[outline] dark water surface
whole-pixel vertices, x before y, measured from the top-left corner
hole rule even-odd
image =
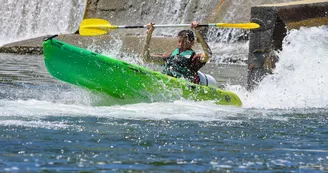
[[[84,90],[64,84],[49,76],[44,66],[41,56],[33,56],[0,54],[0,148],[0,172],[152,172],[304,172],[328,172],[328,134],[327,119],[328,108],[270,109],[256,108],[256,105],[240,108],[216,105],[210,102],[194,102],[183,100],[167,103],[144,103],[128,105],[95,106],[99,98]]]

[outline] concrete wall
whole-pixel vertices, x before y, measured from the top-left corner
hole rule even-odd
[[[308,27],[315,26],[328,25],[328,0],[304,0],[306,1],[301,1],[277,4],[272,4],[256,6],[252,7],[251,12],[251,20],[260,24],[262,28],[255,30],[251,30],[250,36],[248,66],[248,89],[251,90],[257,85],[265,75],[270,74],[278,59],[272,51],[282,49],[282,42],[286,34],[287,30],[293,29],[297,29],[301,26]]]
[[[159,0],[88,0],[88,6],[85,17],[88,18],[102,18],[107,20],[116,25],[146,24],[150,22],[161,23],[173,23],[190,22],[195,19],[199,20],[203,20],[208,16],[210,11],[214,9],[219,0],[189,0],[191,1],[183,0],[169,0],[165,1]]]
[[[167,1],[159,0],[88,0],[88,7],[85,16],[87,18],[104,18],[118,25],[131,23],[143,23],[152,20],[159,22],[167,19],[171,20],[190,22],[194,19],[210,22],[244,22],[249,20],[250,16],[251,7],[257,5],[288,2],[298,1],[296,0],[220,0],[165,0]],[[167,8],[173,9],[173,11],[166,9]],[[179,12],[174,11],[179,9]],[[170,14],[164,14],[168,12]],[[175,16],[176,18],[170,17]]]

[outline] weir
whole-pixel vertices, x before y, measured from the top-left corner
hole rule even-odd
[[[149,0],[141,1],[119,0],[108,1],[106,0],[74,0],[69,2],[61,0],[55,3],[48,3],[48,1],[33,0],[29,1],[25,0],[17,4],[14,0],[8,0],[0,7],[0,11],[5,11],[6,13],[0,17],[0,21],[3,23],[0,27],[2,31],[0,34],[0,41],[10,42],[13,43],[4,45],[0,48],[0,52],[14,53],[18,53],[22,54],[27,53],[42,53],[41,46],[42,38],[26,40],[30,38],[42,37],[49,34],[74,34],[82,18],[102,18],[108,20],[114,25],[138,25],[153,22],[157,24],[180,23],[189,23],[196,20],[197,21],[213,23],[222,22],[248,22],[250,18],[250,10],[251,6],[270,3],[296,1],[294,0],[257,0],[253,1],[245,0],[234,1],[226,0],[180,0],[158,1]],[[244,33],[237,30],[214,30],[210,35],[212,40],[221,42],[230,42],[230,35],[235,38]],[[168,37],[174,37],[177,29],[158,29],[154,31],[154,36],[158,35]],[[146,30],[122,30],[118,32],[122,35],[144,35]],[[78,46],[87,47],[83,43],[85,39],[72,36],[75,39],[81,39],[82,45]],[[94,39],[102,39],[100,36]],[[24,41],[14,42],[16,40],[22,40]],[[14,8],[15,12],[10,14]],[[220,34],[220,38],[215,36]],[[29,44],[32,40],[33,44]]]
[[[108,0],[74,0],[72,4],[66,5],[64,1],[60,1],[60,6],[71,7],[70,14],[66,15],[62,13],[58,14],[58,10],[51,11],[49,8],[40,8],[42,4],[36,0],[31,1],[23,1],[29,6],[24,6],[25,13],[28,15],[27,20],[20,19],[25,22],[16,21],[19,23],[34,23],[29,28],[27,36],[31,37],[34,33],[35,38],[5,45],[0,48],[0,52],[10,53],[31,54],[42,54],[42,40],[45,34],[54,34],[67,33],[60,35],[59,39],[64,41],[81,47],[86,48],[91,44],[102,45],[115,35],[123,41],[122,52],[140,52],[142,47],[145,31],[144,29],[114,31],[105,36],[89,37],[82,37],[74,33],[79,22],[83,18],[102,18],[108,20],[114,25],[139,25],[154,22],[157,24],[180,23],[188,23],[192,21],[202,21],[202,23],[214,23],[219,22],[234,23],[254,21],[261,24],[261,28],[256,30],[247,31],[233,30],[224,30],[220,29],[208,30],[207,34],[209,41],[230,44],[239,40],[240,35],[246,40],[250,39],[247,66],[248,72],[247,86],[249,90],[253,89],[256,85],[266,74],[270,73],[278,59],[273,52],[281,49],[282,41],[286,34],[287,30],[299,28],[301,26],[318,26],[327,24],[327,14],[328,0],[308,0],[304,1],[288,0],[257,0],[253,1],[245,0],[234,1],[226,0],[211,0],[207,1],[203,0],[181,0],[159,1],[154,4],[152,0],[140,1],[118,0],[106,1]],[[178,29],[156,29],[152,40],[151,49],[157,53],[170,51],[175,47],[176,41],[173,37]],[[49,23],[45,29],[41,29],[45,21],[50,21],[60,23],[51,30]],[[32,19],[34,15],[43,21],[40,25]],[[10,29],[6,28],[2,28],[6,35],[10,35]],[[5,5],[1,8],[13,8],[12,5]],[[4,17],[0,18],[1,21],[11,21]],[[25,32],[19,31],[15,35],[20,35]],[[61,18],[65,18],[66,25]],[[247,74],[247,69],[242,73]],[[15,26],[15,24],[9,24],[9,26]],[[30,5],[32,10],[28,11]],[[46,16],[48,10],[50,15]],[[73,15],[74,10],[77,13]],[[213,47],[214,50],[219,48]],[[36,7],[32,8],[34,4]]]

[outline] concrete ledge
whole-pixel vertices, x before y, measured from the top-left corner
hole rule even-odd
[[[16,42],[4,45],[0,48],[0,52],[5,53],[27,54],[41,54],[43,53],[42,42],[43,44],[43,39],[48,37],[51,35],[46,35],[48,36],[44,36],[30,39]],[[76,34],[69,34],[65,35],[60,35],[57,37],[58,39],[71,44],[79,46],[85,48],[92,43],[96,42],[100,42],[106,40],[110,39],[109,38],[108,36],[104,36],[98,37],[95,40],[95,37],[82,37]]]
[[[4,45],[1,47],[0,48],[0,52],[4,53],[8,53],[25,54],[40,54],[43,52],[42,49],[42,43],[43,37],[38,37],[40,38],[36,38],[20,41]]]
[[[311,27],[312,26],[319,26],[328,24],[328,9],[327,0],[305,0],[303,1],[299,1],[286,3],[274,4],[269,4],[257,6],[253,7],[256,8],[274,8],[276,12],[279,17],[288,28],[289,29],[297,29],[303,26]]]

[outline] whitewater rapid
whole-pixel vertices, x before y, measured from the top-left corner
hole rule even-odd
[[[254,91],[248,92],[243,88],[234,89],[242,99],[246,109],[251,107],[265,109],[281,109],[304,108],[328,108],[328,74],[328,26],[321,26],[323,27],[302,28],[299,30],[293,30],[289,31],[283,42],[283,47],[282,51],[278,52],[279,60],[274,70],[272,75],[269,75],[262,80]]]

